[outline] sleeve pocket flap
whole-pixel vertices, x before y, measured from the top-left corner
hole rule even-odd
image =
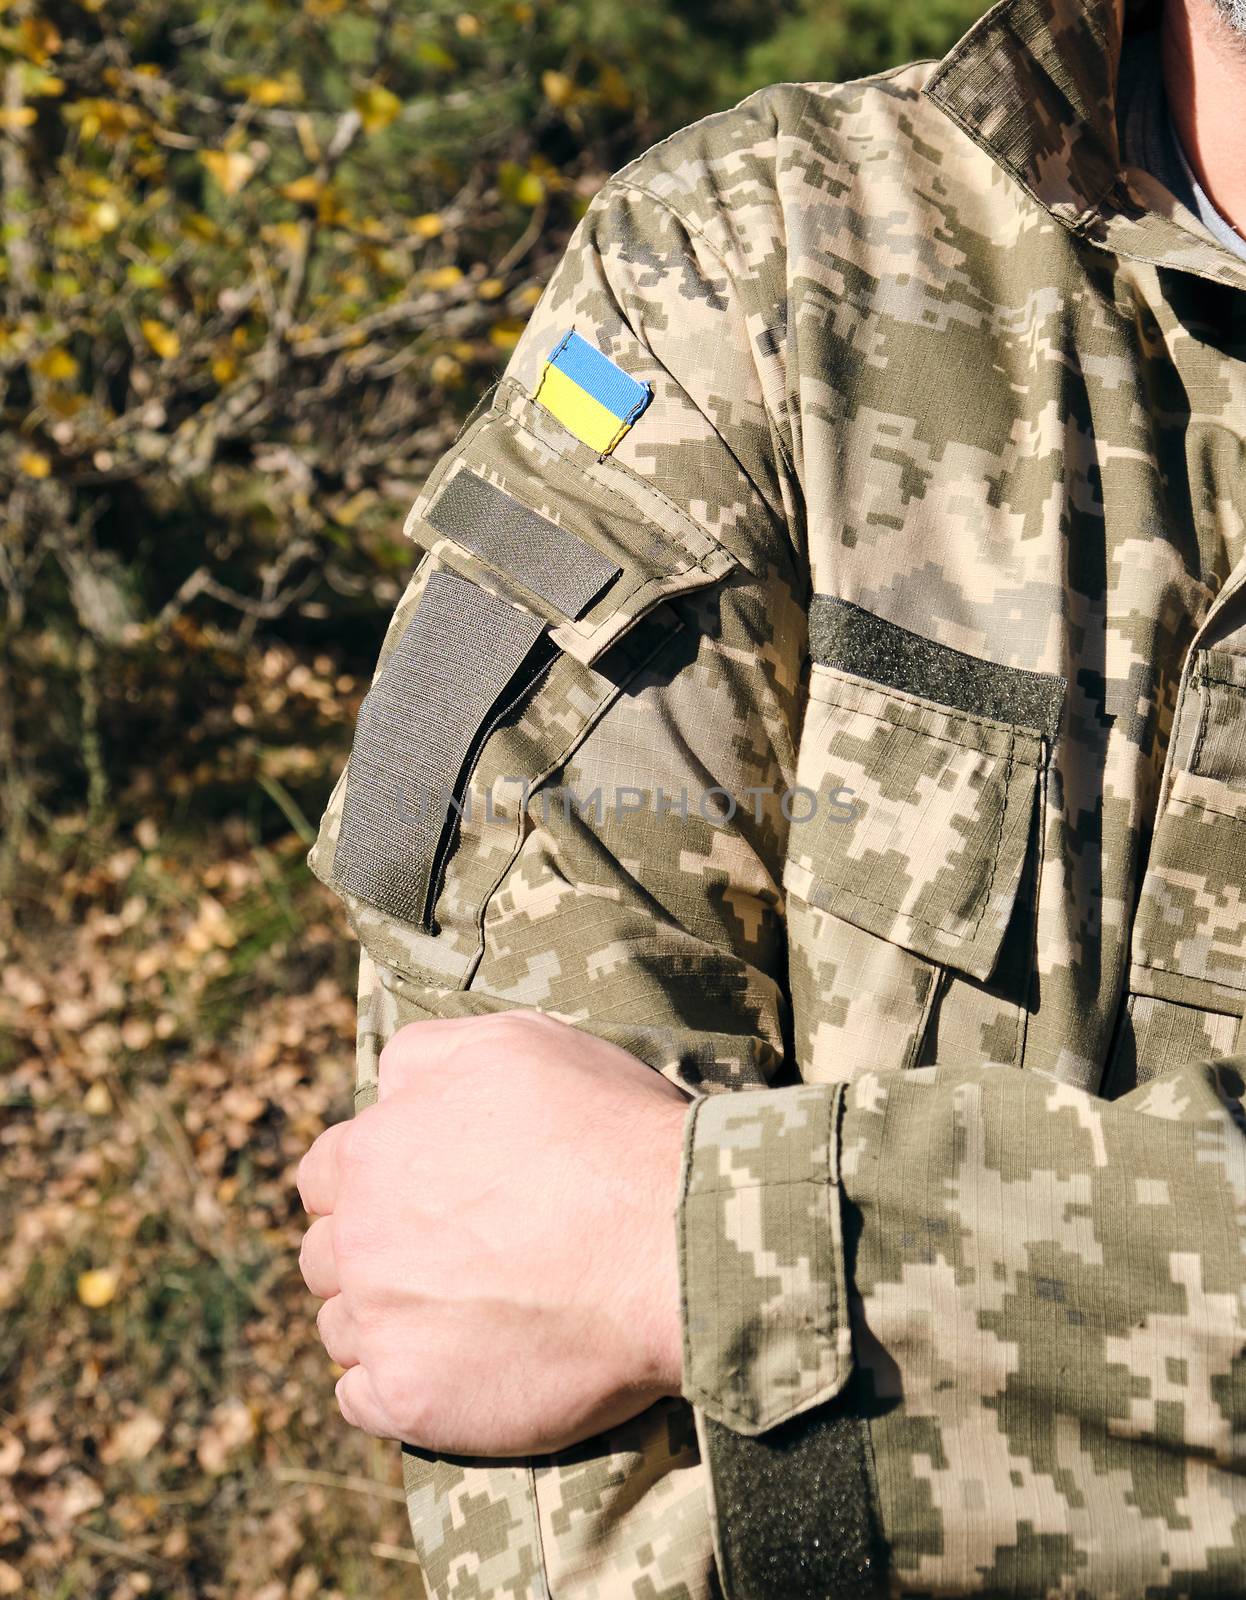
[[[470,427],[432,475],[408,517],[404,532],[446,567],[543,618],[559,648],[588,666],[635,621],[667,598],[714,583],[738,565],[737,559],[654,487],[609,458],[602,460],[559,428],[510,381],[505,379],[492,406]]]

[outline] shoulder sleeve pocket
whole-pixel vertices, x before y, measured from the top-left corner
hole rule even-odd
[[[784,881],[788,890],[832,915],[937,963],[985,980],[995,965],[1021,881],[1046,749],[1056,730],[1064,693],[1063,678],[999,665],[946,647],[832,597],[818,596],[811,615],[812,676],[798,771],[800,812],[794,810]]]
[[[671,600],[724,578],[737,560],[636,475],[585,450],[518,391],[494,404],[436,470],[407,520],[407,533],[428,551],[392,623],[374,681],[361,710],[349,763],[329,803],[310,861],[314,871],[344,899],[361,940],[382,967],[441,985],[466,983],[482,946],[484,912],[521,845],[529,798],[552,778],[601,713],[681,622]]]

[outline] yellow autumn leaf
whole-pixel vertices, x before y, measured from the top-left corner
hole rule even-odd
[[[69,382],[78,376],[79,365],[76,359],[64,348],[58,347],[48,351],[37,359],[34,364],[36,370],[43,376],[54,382]]]
[[[94,1310],[109,1305],[115,1297],[118,1285],[118,1275],[114,1268],[102,1268],[89,1270],[80,1274],[77,1280],[77,1289],[78,1297],[82,1304]]]
[[[400,113],[402,102],[393,92],[379,84],[372,84],[359,91],[354,98],[354,108],[359,115],[366,134],[372,134],[382,130],[390,125]]]
[[[423,275],[422,280],[425,287],[436,290],[446,289],[454,286],[462,279],[463,275],[461,269],[453,265],[446,265],[429,271]]]
[[[45,17],[26,16],[20,26],[21,46],[23,53],[39,66],[62,47],[63,40],[55,24]]]
[[[489,331],[489,340],[496,347],[505,351],[513,349],[518,342],[525,324],[520,319],[508,318],[498,322]]]
[[[413,219],[409,225],[411,232],[419,237],[429,239],[437,237],[443,232],[444,224],[440,214],[433,212],[421,214]]]
[[[145,123],[144,115],[137,106],[94,96],[72,101],[63,108],[63,114],[67,121],[77,123],[85,140],[92,140],[99,136],[110,141],[119,141]]]
[[[86,397],[79,393],[63,389],[53,389],[46,398],[45,404],[50,414],[60,418],[70,418],[78,414],[86,403]]]
[[[288,73],[279,78],[262,78],[251,85],[248,97],[253,103],[266,106],[295,103],[302,99],[303,90],[301,81],[296,73]]]
[[[148,318],[141,321],[141,330],[150,347],[163,360],[170,360],[177,356],[180,351],[180,339],[176,332],[157,319]]]
[[[42,97],[54,97],[62,95],[65,89],[65,83],[63,79],[57,76],[42,72],[33,72],[26,86],[27,92],[32,95]]]
[[[477,293],[480,298],[487,301],[495,300],[503,294],[506,286],[503,279],[492,277],[482,280],[477,287]]]
[[[109,1114],[113,1108],[112,1097],[106,1085],[100,1080],[96,1080],[89,1087],[83,1099],[83,1107],[91,1116],[102,1116]]]
[[[324,187],[322,180],[311,174],[309,174],[282,185],[280,192],[283,197],[297,203],[313,202],[317,200]]]
[[[18,465],[21,471],[27,476],[38,479],[45,479],[51,474],[52,466],[50,458],[42,452],[27,449],[19,453],[18,460]]]
[[[541,202],[546,192],[545,182],[541,175],[512,161],[505,161],[499,164],[498,173],[499,188],[506,199],[532,208]]]
[[[551,104],[560,107],[570,104],[575,97],[575,85],[572,79],[564,73],[553,70],[546,70],[541,74],[542,91]]]
[[[255,161],[243,151],[201,151],[198,157],[227,196],[235,195],[247,182],[255,170]]]
[[[231,382],[237,374],[237,362],[231,354],[217,355],[212,361],[211,366],[212,377],[217,384],[222,387]]]
[[[126,270],[127,281],[137,288],[161,290],[167,286],[167,281],[163,272],[157,265],[148,261],[134,261],[129,264]]]
[[[437,40],[425,39],[418,42],[415,47],[415,56],[422,62],[439,70],[448,72],[456,70],[458,62]]]
[[[0,131],[12,132],[31,126],[37,119],[37,111],[31,106],[18,106],[14,107],[0,108]]]
[[[333,513],[334,522],[351,529],[365,510],[376,502],[377,497],[375,491],[361,490],[337,508]]]
[[[468,38],[478,37],[483,30],[479,18],[470,13],[461,13],[455,19],[455,29],[461,37]]]
[[[434,383],[443,387],[455,385],[462,379],[464,371],[461,363],[453,356],[447,353],[440,353],[433,358],[430,367],[430,375]]]
[[[261,237],[268,243],[280,249],[293,253],[297,252],[304,247],[304,231],[298,222],[284,221],[279,223],[266,225],[261,229]]]
[[[295,118],[295,127],[300,147],[306,160],[313,164],[318,164],[322,158],[322,153],[312,120],[305,112]]]
[[[189,213],[182,217],[179,224],[180,231],[186,236],[202,242],[213,242],[217,237],[219,231],[216,224],[208,217],[201,213]]]
[[[348,227],[353,219],[349,208],[340,204],[332,187],[326,187],[317,199],[316,206],[317,221],[326,226],[342,225]]]

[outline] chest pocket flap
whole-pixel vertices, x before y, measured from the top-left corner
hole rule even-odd
[[[1246,953],[1242,937],[1243,905],[1246,900],[1246,656],[1217,648],[1198,652],[1174,741],[1173,771],[1151,845],[1134,926],[1132,987],[1142,994],[1219,1013],[1241,1014],[1246,1004]]]
[[[985,981],[992,972],[1012,913],[1034,822],[1039,775],[1058,725],[1065,685],[1062,677],[1008,667],[936,643],[838,598],[817,595],[811,609],[811,681],[798,767],[799,794],[794,804],[784,880],[788,890],[830,914],[934,962]]]

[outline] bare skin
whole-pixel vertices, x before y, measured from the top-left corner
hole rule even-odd
[[[1163,19],[1163,64],[1165,84],[1173,118],[1184,151],[1201,184],[1220,214],[1240,233],[1246,234],[1246,120],[1241,111],[1246,91],[1246,0],[1168,0]]]
[[[504,1456],[556,1450],[625,1420],[680,1388],[682,1365],[675,1213],[687,1097],[664,1078],[614,1045],[534,1011],[422,1022],[400,1029],[381,1056],[378,1104],[322,1133],[299,1167],[299,1188],[305,1207],[317,1217],[304,1239],[300,1262],[307,1286],[323,1300],[317,1324],[328,1353],[346,1371],[337,1384],[338,1405],[348,1423],[440,1453]]]

